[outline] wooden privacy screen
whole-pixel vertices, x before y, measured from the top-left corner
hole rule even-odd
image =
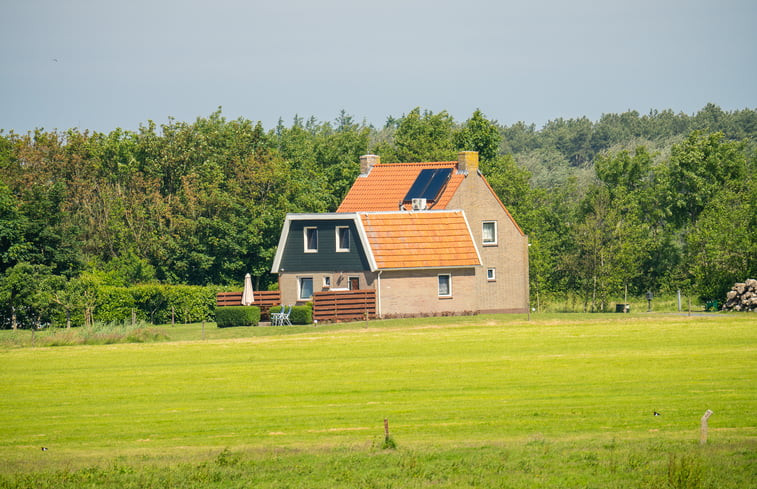
[[[364,290],[315,292],[313,295],[313,319],[319,321],[331,321],[335,322],[344,321],[352,321],[376,318],[376,294],[375,290],[366,289]]]
[[[254,291],[253,295],[254,299],[252,305],[260,308],[261,312],[261,319],[265,320],[269,319],[269,308],[281,304],[280,291]],[[238,292],[221,292],[216,295],[216,307],[231,306],[241,306],[242,291]]]

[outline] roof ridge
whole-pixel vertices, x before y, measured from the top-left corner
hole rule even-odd
[[[404,210],[380,211],[355,211],[343,214],[373,215],[384,215],[388,214],[403,215],[415,215],[432,214],[455,213],[464,212],[464,209],[427,209],[422,211]]]
[[[391,166],[408,166],[431,165],[457,165],[458,161],[436,161],[432,162],[405,162],[385,163],[381,163],[372,167],[375,168]]]

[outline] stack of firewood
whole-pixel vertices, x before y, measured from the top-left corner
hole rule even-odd
[[[736,283],[732,289],[726,296],[726,301],[723,306],[723,310],[734,311],[757,311],[757,280],[753,279],[749,279],[742,283]]]

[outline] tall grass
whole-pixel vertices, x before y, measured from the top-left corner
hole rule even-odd
[[[7,347],[15,347],[36,346],[41,347],[83,345],[99,345],[123,343],[141,343],[159,341],[168,339],[167,335],[162,330],[143,321],[133,323],[125,321],[123,322],[96,322],[89,326],[70,328],[49,328],[42,330],[7,332],[2,337],[0,345]]]
[[[622,295],[617,295],[609,298],[603,312],[614,312],[616,304],[629,304],[631,313],[644,313],[650,310],[651,305],[651,312],[689,312],[700,312],[704,310],[704,305],[698,298],[682,292],[681,297],[681,307],[679,311],[677,293],[655,295],[650,304],[645,297],[630,296],[626,298]],[[584,309],[584,303],[582,298],[573,293],[558,296],[552,295],[542,296],[538,304],[538,310],[535,297],[531,296],[531,306],[539,312],[550,313],[572,313],[591,312]],[[589,303],[588,308],[592,307]]]

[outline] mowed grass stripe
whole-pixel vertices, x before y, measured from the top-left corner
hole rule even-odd
[[[394,436],[406,445],[488,443],[539,436],[559,438],[606,436],[696,438],[699,418],[708,407],[717,413],[710,424],[733,437],[755,436],[757,350],[754,322],[742,316],[699,318],[661,317],[620,320],[507,322],[507,317],[455,323],[445,317],[437,328],[428,325],[385,328],[363,328],[219,341],[7,350],[0,354],[3,376],[0,404],[0,457],[11,461],[44,445],[73,455],[198,450],[215,447],[310,447],[371,444],[383,431],[382,420],[388,416]],[[653,418],[652,410],[664,415]]]

